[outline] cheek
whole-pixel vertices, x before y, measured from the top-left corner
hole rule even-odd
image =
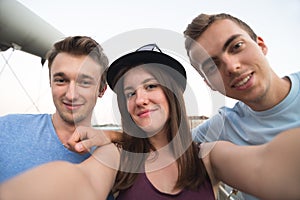
[[[88,99],[97,99],[99,92],[100,91],[96,89],[98,88],[92,87],[94,88],[79,88],[77,89],[77,93],[81,96],[83,96]]]
[[[163,109],[164,115],[167,119],[169,116],[169,105],[166,97],[164,96],[160,98],[163,99],[162,103],[161,104],[163,105]]]
[[[127,110],[130,115],[132,115],[133,114],[134,106],[133,102],[128,100],[127,103]]]
[[[54,87],[56,86],[53,87],[52,85],[51,89],[52,95],[53,97],[57,97],[61,96],[65,93],[63,88],[61,87]]]
[[[170,116],[169,107],[167,103],[166,108],[166,115],[168,119],[169,114]]]
[[[224,88],[224,86],[223,79],[220,73],[216,74],[218,75],[212,76],[210,77],[207,82],[209,85],[210,87],[211,85],[212,89],[219,90],[220,88]]]

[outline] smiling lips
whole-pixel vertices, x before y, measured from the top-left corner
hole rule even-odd
[[[251,78],[253,74],[252,72],[251,74],[250,74],[244,78],[233,85],[231,86],[234,88],[240,88],[245,85],[246,85],[246,84]]]
[[[146,117],[150,115],[150,113],[154,112],[154,111],[158,109],[146,109],[148,110],[144,110],[138,113],[137,114],[138,117]]]
[[[73,104],[64,102],[64,105],[70,110],[74,110],[78,109],[81,105],[82,104]]]

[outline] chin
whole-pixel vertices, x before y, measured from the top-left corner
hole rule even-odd
[[[142,127],[141,127],[147,134],[149,137],[153,136],[162,131],[163,127],[158,127],[160,128],[150,126],[144,127],[146,126]]]

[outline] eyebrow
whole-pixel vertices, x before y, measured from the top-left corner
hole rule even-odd
[[[144,84],[153,80],[157,81],[156,80],[155,78],[150,78],[146,79],[141,83]],[[131,86],[127,86],[129,87],[124,88],[124,91],[129,90],[134,88]]]
[[[62,76],[62,77],[65,76],[65,73],[61,72],[58,72],[54,74],[53,73],[53,77]]]
[[[237,35],[233,35],[229,38],[227,40],[224,44],[223,48],[222,49],[223,53],[224,52],[231,42],[236,39],[236,38],[241,36],[241,34],[235,34]]]
[[[223,52],[225,51],[232,41],[241,36],[241,34],[237,34],[233,35],[227,39],[223,46],[222,51]],[[215,55],[214,57],[210,57],[205,60],[202,64],[204,66],[210,62],[211,60],[215,60],[216,59]]]
[[[78,78],[76,79],[89,79],[94,80],[94,78],[88,75],[84,74],[79,74]]]
[[[78,74],[80,75],[76,78],[79,79],[89,79],[94,80],[94,78],[88,75],[84,74]],[[66,77],[66,74],[62,72],[58,72],[54,74],[53,77],[59,77],[57,76]]]

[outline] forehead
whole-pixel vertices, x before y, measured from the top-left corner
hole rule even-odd
[[[141,67],[135,67],[131,69],[124,74],[124,87],[130,86],[133,87],[141,84],[146,80],[152,80],[154,79],[153,75],[148,72],[148,71]]]
[[[198,39],[194,42],[190,51],[191,58],[196,57],[199,59],[203,60],[201,58],[209,56],[214,56],[222,52],[224,45],[228,39],[234,35],[241,35],[241,37],[245,37],[246,38],[251,39],[248,33],[237,24],[231,20],[227,19],[222,19],[216,21],[207,28]]]
[[[95,77],[99,77],[99,76],[102,72],[102,67],[97,63],[90,57],[87,55],[73,55],[66,53],[59,53],[54,60],[51,67],[51,74],[62,73],[68,76],[75,76],[81,74],[90,75],[88,76]]]
[[[218,20],[216,21],[205,31],[203,33],[197,40],[198,43],[209,53],[211,49],[218,47],[218,48],[222,48],[227,39],[231,37],[233,35],[239,35],[237,34],[250,38],[249,34],[237,24],[231,20],[227,19],[222,19],[224,20]]]

